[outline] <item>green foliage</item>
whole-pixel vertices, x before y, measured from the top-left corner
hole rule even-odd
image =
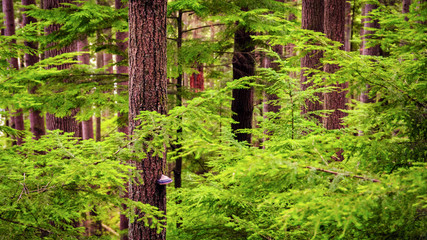
[[[124,140],[122,134],[115,134],[101,142],[90,140],[80,141],[72,137],[73,133],[62,133],[54,131],[37,141],[27,137],[23,146],[16,146],[2,150],[0,158],[1,192],[0,198],[3,204],[0,208],[0,231],[2,235],[14,239],[34,239],[46,236],[53,239],[74,239],[84,232],[84,227],[78,227],[81,220],[88,220],[87,213],[91,211],[102,213],[111,212],[125,204],[131,207],[137,207],[146,213],[143,220],[148,222],[148,218],[155,218],[163,216],[154,207],[134,202],[120,197],[125,190],[124,186],[128,179],[135,177],[131,166],[122,163],[128,160],[131,155],[128,149],[123,148]],[[152,227],[161,227],[162,223],[158,222]],[[91,220],[97,220],[96,216]]]

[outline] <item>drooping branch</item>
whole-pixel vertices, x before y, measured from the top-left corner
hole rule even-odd
[[[336,171],[327,170],[310,166],[306,166],[305,168],[312,169],[319,171],[336,175],[341,175],[343,176],[356,178],[361,179],[366,181],[379,182],[380,182],[380,180],[368,178],[357,175],[352,175],[344,173],[334,172]]]

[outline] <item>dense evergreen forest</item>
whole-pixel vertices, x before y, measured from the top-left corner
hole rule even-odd
[[[201,239],[427,239],[427,33],[427,1],[420,0],[148,0],[2,0],[0,56],[0,239]]]

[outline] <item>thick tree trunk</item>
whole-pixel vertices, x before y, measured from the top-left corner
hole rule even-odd
[[[79,110],[74,108],[69,116],[63,117],[55,117],[54,114],[48,113],[46,115],[46,129],[51,130],[59,129],[65,132],[74,132],[74,137],[81,137],[81,126],[74,117]],[[45,51],[45,57],[47,58],[56,56],[64,53],[73,52],[76,50],[76,44],[74,43],[61,49],[53,49]],[[72,0],[44,0],[43,5],[44,9],[51,9],[55,8],[64,7],[61,3],[70,3]],[[54,24],[45,29],[46,35],[56,31],[60,29],[60,25]],[[65,64],[56,67],[59,69],[65,69],[69,68],[72,64]],[[55,45],[53,43],[48,46]]]
[[[239,133],[238,130],[245,129],[251,129],[252,127],[254,92],[253,87],[245,89],[234,89],[232,92],[233,99],[231,109],[234,112],[232,119],[238,123],[232,123],[232,129],[235,133],[235,139],[241,142],[245,141],[250,144],[251,142],[251,134],[247,133]],[[254,75],[255,67],[255,62],[253,54],[254,46],[250,32],[245,30],[243,27],[239,27],[235,32],[234,41],[234,53],[232,61],[233,69],[233,79],[236,80],[245,77]]]
[[[312,30],[316,32],[324,32],[324,2],[316,0],[302,0],[302,28],[305,29]],[[323,51],[313,51],[304,56],[301,60],[301,68],[303,69],[301,73],[301,88],[304,92],[308,88],[313,86],[313,82],[306,82],[314,75],[311,73],[306,75],[304,69],[317,69],[319,70],[323,68],[322,63],[321,65],[320,60],[323,56]],[[321,101],[323,101],[323,94],[319,93],[314,94],[320,100],[318,101],[311,101],[307,99],[305,102],[305,107],[303,107],[302,112],[304,114],[314,111],[322,110],[323,108]],[[310,116],[317,119],[321,124],[322,118],[317,115],[313,114]]]
[[[2,3],[2,9],[5,16],[5,23],[6,27],[4,31],[4,35],[7,36],[11,36],[15,35],[15,29],[14,14],[13,1],[11,0],[3,0]],[[18,109],[12,114],[15,116],[12,116],[11,120],[13,123],[13,127],[17,130],[23,131],[25,129],[23,116],[22,109]],[[10,58],[9,62],[12,68],[19,69],[18,60],[17,58]],[[23,137],[19,136],[16,139],[16,144],[21,145],[23,142]],[[12,43],[16,43],[15,39]]]
[[[166,22],[167,0],[129,0],[129,7],[129,119],[129,125],[131,135],[140,122],[134,119],[141,111],[156,111],[162,114],[166,114],[167,97],[166,90],[167,86],[166,69]],[[141,176],[144,184],[129,184],[129,198],[133,200],[142,202],[156,207],[160,210],[166,212],[166,186],[157,184],[157,180],[161,178],[162,170],[165,165],[165,159],[153,155],[152,152],[146,152],[146,158],[131,162],[138,170],[142,170]],[[129,223],[129,239],[135,240],[146,239],[156,239],[160,240],[166,238],[166,232],[164,229],[161,233],[157,233],[155,228],[146,227],[142,221],[134,221]],[[137,215],[144,214],[137,211]]]
[[[371,30],[368,30],[368,28],[372,28],[379,29],[380,27],[378,21],[373,21],[368,17],[370,16],[372,11],[378,8],[378,6],[373,4],[365,4],[364,9],[364,11],[363,11],[365,15],[363,24],[364,29],[362,37],[363,45],[362,55],[380,56],[381,54],[381,50],[380,45],[376,45],[371,47],[367,47],[368,40],[372,37],[368,35],[375,33]],[[375,102],[375,98],[369,97],[370,86],[366,85],[367,90],[361,94],[360,99],[361,102],[367,103],[371,103]]]
[[[324,30],[327,37],[334,41],[344,44],[345,36],[345,0],[325,0]],[[324,119],[324,124],[327,129],[339,129],[344,127],[342,124],[342,118],[348,115],[342,111],[346,109],[346,97],[347,91],[343,90],[348,87],[348,83],[337,84],[333,85],[338,88],[337,90],[329,93],[325,94],[325,109],[330,110],[334,110],[329,116]],[[324,71],[328,73],[334,73],[340,68],[336,65],[328,64],[324,66]],[[341,49],[345,48],[342,44]]]
[[[30,109],[29,117],[30,119],[30,126],[32,134],[34,139],[40,139],[41,135],[45,135],[45,125],[44,118],[40,110],[34,109]],[[39,56],[36,54],[30,54],[26,53],[24,57],[25,64],[27,67],[33,65],[39,61]],[[23,26],[37,21],[33,18],[24,13],[22,22]],[[37,50],[38,46],[36,42],[29,42],[25,41],[24,44],[29,48]],[[26,6],[30,5],[35,4],[35,0],[22,0],[22,5]],[[30,86],[29,91],[30,94],[35,94],[37,87],[35,86]]]

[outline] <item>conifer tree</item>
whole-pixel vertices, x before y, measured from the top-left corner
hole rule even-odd
[[[344,50],[345,32],[345,0],[325,0],[324,13],[324,29],[326,37],[332,40],[343,44],[339,49]],[[346,110],[346,95],[347,91],[345,90],[348,86],[348,83],[337,83],[333,85],[338,88],[331,92],[325,94],[324,106],[326,110],[334,110],[324,120],[324,125],[328,130],[344,128],[342,118],[348,114],[340,110]],[[324,71],[328,73],[333,73],[339,69],[338,65],[329,64],[324,65]]]
[[[312,30],[316,32],[324,33],[324,1],[310,0],[302,0],[302,28],[305,29]],[[301,87],[303,91],[314,85],[309,79],[314,75],[311,73],[307,74],[305,69],[322,69],[323,67],[320,60],[323,56],[323,52],[314,50],[310,52],[301,59],[301,66],[302,70],[301,77]],[[307,114],[309,112],[321,110],[323,109],[323,105],[320,103],[323,99],[323,94],[319,93],[314,94],[319,100],[314,101],[306,100],[302,112],[303,114]],[[312,115],[320,122],[323,121],[321,117],[316,115]]]
[[[161,114],[165,114],[167,101],[166,88],[167,83],[166,74],[166,22],[167,0],[130,0],[129,3],[129,125],[131,135],[135,132],[136,128],[141,122],[135,119],[141,111],[155,111]],[[140,159],[132,161],[138,171],[142,170],[141,175],[142,183],[136,184],[131,182],[129,186],[129,198],[133,200],[142,202],[156,207],[161,211],[166,211],[166,189],[164,185],[160,185],[156,182],[161,178],[162,172],[165,166],[165,160],[148,150],[144,159]],[[166,232],[164,230],[159,233],[154,229],[144,225],[143,221],[130,221],[129,228],[129,239],[134,240],[147,239],[165,239]],[[137,216],[144,214],[137,211]]]
[[[77,109],[72,109],[70,116],[61,117],[57,117],[52,113],[46,113],[46,129],[51,130],[59,129],[65,132],[74,132],[76,137],[81,137],[81,130],[80,125],[74,117],[79,110]],[[72,43],[71,45],[58,49],[52,48],[46,51],[45,52],[45,57],[47,58],[56,56],[64,53],[75,52],[76,48],[76,43]],[[43,0],[43,9],[52,9],[62,7],[66,7],[61,3],[71,3],[71,0]],[[46,34],[49,34],[59,30],[61,26],[57,24],[53,24],[45,29]],[[69,68],[72,64],[64,64],[56,67],[59,69],[65,69]],[[52,43],[47,46],[50,47],[54,47],[54,43]]]
[[[15,35],[15,20],[14,13],[13,0],[3,0],[2,3],[2,9],[5,16],[5,22],[6,28],[4,32],[5,37],[6,36],[11,36]],[[14,128],[17,130],[21,130],[21,131],[25,130],[24,126],[23,109],[19,109],[12,113],[14,114],[13,115],[11,119],[13,129]],[[13,57],[9,59],[10,67],[11,67],[15,69],[19,69],[18,60],[17,58]],[[21,136],[17,136],[16,139],[16,144],[21,145],[23,142],[23,137]],[[12,43],[16,43],[16,40],[13,40]]]
[[[232,129],[235,133],[236,139],[241,142],[245,141],[250,144],[251,142],[251,134],[249,133],[238,132],[238,130],[248,129],[252,128],[253,111],[254,91],[253,86],[248,88],[240,89],[233,89],[232,93],[233,99],[231,109],[233,112],[233,119],[236,123],[232,123]],[[234,36],[234,51],[232,63],[233,63],[233,79],[237,80],[243,77],[253,76],[255,71],[255,62],[253,54],[254,46],[250,31],[243,26],[238,26]]]
[[[34,139],[38,139],[45,134],[45,124],[43,115],[39,109],[34,108],[30,110],[29,115],[30,121],[31,131],[33,135]],[[24,59],[26,67],[33,65],[39,61],[39,57],[37,53],[25,53]],[[36,19],[27,15],[24,10],[23,18],[22,21],[22,25],[25,26],[28,24],[36,22]],[[35,42],[24,41],[24,45],[32,49],[37,50],[39,45]],[[22,5],[26,6],[36,4],[35,0],[22,0]],[[29,86],[29,93],[33,94],[36,92],[37,86]]]

